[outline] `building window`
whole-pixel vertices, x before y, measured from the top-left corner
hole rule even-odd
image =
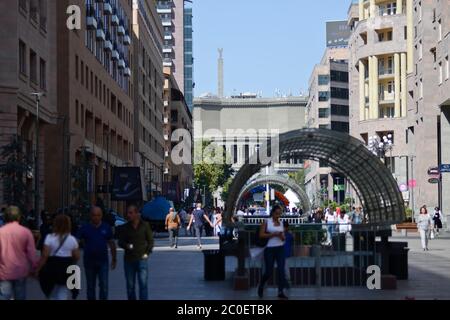
[[[345,105],[340,105],[332,104],[331,107],[331,115],[344,116],[349,116],[349,107]]]
[[[75,57],[75,75],[77,81],[79,78],[79,59],[77,54]]]
[[[341,82],[348,83],[349,78],[348,76],[348,72],[332,70],[330,74],[331,81],[336,82]]]
[[[442,39],[442,22],[441,18],[438,22],[438,41],[441,41]]]
[[[329,108],[319,108],[319,118],[323,119],[324,118],[328,118],[330,113],[329,110]]]
[[[82,60],[80,65],[81,73],[80,75],[82,76],[80,77],[81,79],[81,85],[84,85],[84,63]]]
[[[329,83],[329,76],[327,75],[319,75],[318,78],[318,85],[328,85]]]
[[[77,99],[75,102],[75,122],[78,126],[79,122],[79,102]]]
[[[442,62],[439,62],[439,84],[442,84],[443,80],[443,69]]]
[[[349,123],[347,122],[336,121],[332,121],[331,124],[331,130],[336,131],[348,133],[349,131]]]
[[[320,91],[318,96],[319,102],[324,102],[329,100],[329,92],[327,91]]]
[[[38,79],[37,78],[37,54],[32,50],[30,50],[30,63],[29,61],[30,67],[30,78],[33,83],[37,84]]]
[[[26,75],[27,71],[26,60],[26,47],[25,43],[19,40],[19,64],[20,72],[25,75]]]
[[[84,106],[85,105],[81,104],[81,127],[84,128],[84,127],[85,111]]]
[[[396,6],[396,2],[392,2],[390,3],[379,5],[379,15],[382,16],[395,15],[397,10]]]
[[[349,90],[345,88],[341,88],[333,87],[331,89],[331,97],[334,98],[346,100],[350,99],[349,98]]]
[[[46,84],[46,64],[45,60],[41,59],[40,60],[40,85],[41,89],[45,90],[47,89]]]
[[[379,118],[394,118],[395,116],[395,108],[392,106],[387,106],[383,107],[380,107],[380,114]]]
[[[449,60],[449,56],[446,56],[445,61],[445,79],[448,80],[450,76],[450,69]]]
[[[329,129],[329,125],[319,125],[319,129]]]

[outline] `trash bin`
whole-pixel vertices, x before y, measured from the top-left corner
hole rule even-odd
[[[396,276],[398,280],[408,280],[408,254],[409,250],[407,242],[390,242],[389,265],[389,273]]]
[[[204,258],[204,277],[205,281],[225,281],[225,257],[223,253],[219,250],[203,250]]]

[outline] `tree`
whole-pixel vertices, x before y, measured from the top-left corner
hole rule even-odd
[[[194,166],[194,185],[198,188],[206,187],[208,192],[211,193],[215,192],[220,187],[224,187],[233,174],[233,170],[229,160],[229,156],[223,148],[209,141],[198,141],[196,144],[195,154],[196,160]]]
[[[89,176],[92,172],[93,168],[88,151],[84,147],[81,152],[81,157],[79,163],[76,165],[72,165],[71,170],[71,175],[73,188],[71,193],[75,200],[77,207],[82,209],[82,211],[87,211],[90,204],[90,200],[89,196],[90,190],[88,190]],[[85,214],[88,212],[82,212]]]
[[[0,150],[0,159],[2,159],[0,166],[0,176],[3,183],[3,197],[5,202],[9,205],[14,205],[20,208],[22,212],[26,212],[27,197],[29,193],[26,182],[27,175],[31,173],[32,167],[32,159],[30,159],[24,151],[24,146],[23,139],[15,134],[8,145],[4,145]]]
[[[304,189],[305,185],[305,171],[304,169],[300,169],[299,171],[293,172],[288,173],[289,178],[294,181],[297,185]]]

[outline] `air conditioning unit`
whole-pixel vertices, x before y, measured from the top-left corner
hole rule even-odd
[[[109,3],[105,3],[103,7],[103,14],[108,16],[113,14],[113,10],[111,4]]]
[[[112,53],[111,58],[113,59],[111,60],[118,61],[119,59],[119,54],[117,50],[113,50]]]
[[[123,36],[125,35],[125,28],[121,25],[119,26],[117,31],[118,35]]]
[[[114,13],[111,17],[111,25],[114,26],[118,26],[120,23],[118,16],[115,14]]]
[[[131,77],[131,70],[128,66],[127,68],[125,68],[124,72],[124,76],[129,77]]]
[[[125,35],[124,39],[123,40],[124,45],[131,45],[131,37],[129,35]]]
[[[118,64],[118,68],[121,69],[125,69],[126,65],[124,59],[122,58],[120,58]]]
[[[86,20],[86,25],[87,29],[93,30],[97,29],[97,21],[95,17],[89,16],[88,16]]]
[[[113,46],[111,41],[110,40],[106,40],[104,44],[104,50],[108,52],[111,52],[113,50]]]
[[[105,33],[103,29],[97,29],[96,34],[96,39],[101,41],[105,41]]]

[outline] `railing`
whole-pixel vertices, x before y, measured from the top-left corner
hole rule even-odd
[[[381,245],[375,241],[377,234],[375,230],[358,228],[347,224],[304,224],[290,229],[292,236],[292,246],[286,261],[287,278],[291,287],[339,287],[366,286],[367,276],[367,267],[374,265],[381,266]],[[263,249],[256,246],[256,233],[258,228],[254,226],[246,226],[244,230],[239,230],[239,243],[245,250],[245,259],[241,263],[249,277],[249,287],[254,287],[259,284],[264,267]],[[275,286],[278,280],[276,276],[276,269],[274,275],[268,285]]]
[[[269,217],[267,216],[238,216],[238,221],[246,225],[260,225]],[[306,217],[294,216],[284,216],[279,219],[283,222],[286,221],[291,225],[298,225],[306,223],[307,219]]]

